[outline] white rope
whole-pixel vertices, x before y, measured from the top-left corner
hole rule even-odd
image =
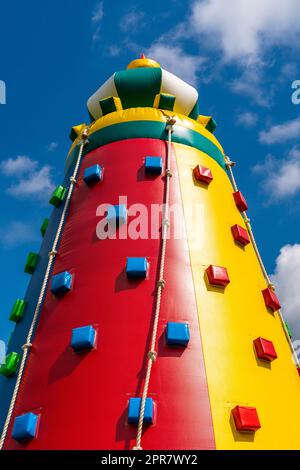
[[[51,270],[57,251],[59,241],[71,199],[82,156],[84,146],[87,142],[87,134],[88,130],[86,129],[82,135],[82,139],[80,143],[80,149],[78,155],[71,182],[65,202],[60,221],[52,248],[49,254],[49,259],[40,293],[30,328],[27,336],[26,343],[22,346],[23,353],[14,390],[0,440],[0,450],[4,449],[3,448],[15,404],[28,354],[32,346],[31,342],[33,334],[38,318],[41,306],[42,306],[44,296],[48,283]]]
[[[246,212],[242,212],[242,216],[246,225],[252,245],[254,249],[257,258],[264,277],[266,281],[267,285],[271,290],[275,291],[275,288],[271,281],[264,264],[259,251],[252,229],[250,222],[250,220],[247,216]],[[283,328],[288,342],[290,347],[295,364],[298,367],[300,367],[300,364],[288,331],[284,320],[282,315],[281,310],[278,310],[278,314]],[[229,159],[226,155],[225,160],[226,166],[229,171],[230,175],[231,182],[235,192],[239,190],[238,189],[232,168],[236,164]]]
[[[157,357],[156,347],[157,337],[157,333],[160,310],[162,292],[165,286],[165,282],[163,278],[164,274],[166,253],[168,230],[170,225],[169,218],[169,205],[170,183],[170,179],[172,176],[170,165],[171,167],[172,138],[171,138],[173,127],[176,121],[174,117],[167,116],[167,124],[166,129],[168,132],[168,147],[166,161],[166,167],[165,174],[166,178],[165,193],[165,201],[162,220],[162,240],[160,264],[159,275],[159,280],[156,287],[157,288],[156,301],[154,320],[150,350],[148,354],[148,359],[144,387],[141,401],[141,405],[138,424],[136,443],[132,450],[142,450],[141,442],[143,429],[143,424],[145,411],[146,401],[148,394],[149,386],[151,375],[152,366]]]

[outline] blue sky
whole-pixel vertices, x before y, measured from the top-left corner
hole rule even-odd
[[[273,275],[287,316],[300,340],[300,297],[298,293],[300,281],[300,141],[300,106],[292,103],[292,82],[300,78],[299,50],[300,46],[300,10],[297,0],[231,0],[229,10],[227,0],[170,1],[165,3],[157,0],[132,2],[116,0],[112,2],[56,0],[42,2],[34,1],[2,4],[0,39],[1,48],[0,79],[6,82],[6,105],[0,105],[1,138],[0,143],[0,168],[1,220],[0,224],[1,286],[0,338],[6,341],[13,325],[7,319],[14,300],[24,295],[29,277],[22,272],[28,251],[38,249],[41,242],[39,227],[42,220],[50,214],[48,199],[53,187],[62,180],[64,163],[70,144],[68,137],[71,126],[88,120],[85,104],[88,97],[114,72],[125,68],[129,61],[143,53],[160,62],[163,67],[196,86],[200,94],[200,113],[214,116],[218,123],[216,134],[230,157],[238,163],[235,171],[238,182],[249,204],[249,214],[268,272]]]

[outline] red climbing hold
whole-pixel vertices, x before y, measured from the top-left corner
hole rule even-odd
[[[141,54],[140,59],[145,59],[146,58],[144,54]]]
[[[274,312],[280,309],[281,307],[280,303],[274,291],[269,288],[268,288],[262,291],[265,303],[265,305],[269,308]]]
[[[254,432],[261,428],[259,418],[255,407],[237,406],[231,411],[233,416],[236,428],[239,431],[243,431]]]
[[[249,236],[247,230],[237,224],[233,226],[232,225],[231,230],[235,241],[236,241],[243,246],[245,246],[249,244],[250,242]]]
[[[227,271],[228,270],[224,267],[210,265],[206,270],[207,276],[210,284],[214,286],[218,286],[225,287],[230,283],[230,280]]]
[[[233,193],[233,195],[236,205],[240,212],[244,212],[248,210],[248,206],[246,201],[243,195],[240,191],[237,191]]]
[[[199,165],[198,165],[194,168],[193,173],[196,180],[204,183],[208,185],[213,179],[213,177],[210,169],[206,167]]]
[[[253,341],[255,347],[256,353],[258,358],[270,362],[277,358],[277,354],[273,344],[272,341],[271,341],[260,337]]]

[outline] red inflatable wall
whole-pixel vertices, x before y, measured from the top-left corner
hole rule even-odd
[[[96,226],[100,219],[95,212],[100,203],[119,204],[119,196],[128,196],[128,206],[138,202],[150,208],[152,204],[162,204],[164,196],[164,179],[160,176],[153,178],[145,176],[143,167],[145,156],[161,156],[165,159],[167,147],[163,141],[150,139],[133,139],[109,144],[93,151],[84,157],[79,180],[75,191],[56,260],[53,275],[66,270],[74,274],[74,284],[71,292],[59,299],[48,291],[21,385],[5,448],[11,449],[130,449],[135,444],[136,426],[127,424],[127,409],[129,397],[141,396],[150,340],[161,239],[99,240],[96,235]],[[144,427],[142,443],[144,449],[207,449],[215,447],[194,291],[186,239],[169,239],[167,247],[165,279],[167,284],[162,299],[158,340],[158,359],[153,366],[149,394],[155,402],[155,424]],[[38,436],[30,442],[21,445],[10,438],[14,417],[29,411],[39,412],[40,416]],[[165,345],[164,334],[167,321],[189,321],[191,339],[186,349],[171,349]],[[70,343],[72,328],[93,325],[97,330],[97,348],[83,355],[73,352]],[[149,276],[146,280],[130,282],[126,279],[125,266],[127,256],[147,258],[150,264]],[[82,179],[83,169],[97,163],[104,167],[104,180],[93,187],[86,186]],[[172,159],[171,204],[181,204],[179,183],[175,163]]]

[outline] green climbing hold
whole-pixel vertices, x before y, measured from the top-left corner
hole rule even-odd
[[[50,199],[49,203],[58,208],[64,199],[67,191],[67,189],[60,185],[54,191]]]
[[[292,338],[292,332],[290,326],[287,322],[285,322],[285,326],[286,328],[290,338]]]
[[[23,316],[26,305],[26,303],[25,301],[21,299],[17,299],[14,304],[10,315],[9,320],[17,323],[18,322],[20,321]]]
[[[20,356],[17,352],[12,352],[6,356],[5,363],[0,366],[0,374],[9,377],[15,374],[17,370],[19,362],[20,362]]]
[[[37,264],[38,258],[38,254],[31,252],[30,252],[27,257],[24,272],[29,274],[33,274],[34,271]]]
[[[159,94],[157,94],[154,101],[154,107],[161,109],[172,111],[174,110],[175,102],[176,98],[174,95],[163,93]]]
[[[49,219],[47,218],[45,218],[40,228],[40,231],[42,235],[43,238],[45,234],[49,223]]]
[[[217,124],[215,120],[213,119],[215,118],[211,118],[208,123],[207,122],[206,128],[209,132],[214,133],[215,129],[217,128]]]
[[[102,112],[103,116],[104,116],[113,112],[122,110],[122,107],[120,98],[111,96],[109,97],[104,99],[99,102]]]

